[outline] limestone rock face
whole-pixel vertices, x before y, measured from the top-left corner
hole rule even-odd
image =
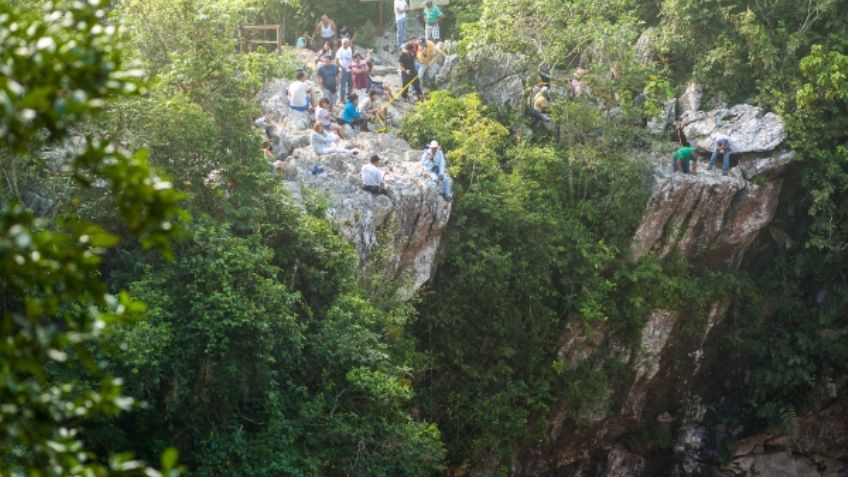
[[[724,319],[732,303],[720,301],[708,305],[698,317],[673,309],[649,310],[639,328],[626,338],[616,334],[611,324],[589,325],[571,323],[564,329],[556,357],[565,370],[600,370],[601,363],[613,362],[627,371],[627,378],[609,382],[588,401],[577,407],[566,399],[551,407],[544,438],[535,439],[515,455],[513,476],[564,475],[671,475],[675,476],[722,475],[840,475],[847,443],[845,419],[799,418],[800,436],[790,444],[778,450],[778,441],[752,446],[735,456],[727,474],[706,472],[705,465],[723,466],[713,438],[734,440],[742,436],[743,430],[728,428],[717,431],[707,416],[728,376],[729,359],[722,354],[722,334],[728,331]],[[683,116],[711,118],[688,123],[690,140],[702,149],[712,150],[711,133],[728,133],[743,153],[727,177],[703,167],[694,174],[670,173],[669,155],[655,154],[652,193],[633,239],[633,257],[636,261],[650,254],[663,258],[676,249],[687,262],[725,272],[737,268],[758,236],[774,220],[787,167],[794,153],[777,151],[783,136],[782,119],[743,104],[720,113],[686,112]],[[655,461],[642,451],[645,428],[667,437],[668,462]],[[809,474],[810,469],[827,469],[827,473]],[[795,466],[798,474],[784,474]],[[843,408],[832,412],[848,415]]]
[[[777,148],[785,139],[785,124],[781,117],[773,113],[766,113],[761,108],[745,104],[740,104],[727,109],[716,109],[708,112],[700,111],[686,111],[681,117],[681,123],[687,139],[692,145],[703,150],[712,151],[717,136],[721,134],[729,136],[734,146],[734,153],[758,153],[771,151]]]
[[[676,118],[676,110],[677,104],[676,100],[673,99],[663,102],[662,109],[657,116],[648,121],[647,128],[650,132],[657,133],[661,133],[673,126]]]
[[[748,248],[763,228],[770,223],[776,210],[782,183],[779,174],[793,157],[791,152],[749,161],[731,170],[730,176],[721,176],[717,170],[711,171],[702,170],[694,175],[669,173],[667,164],[658,163],[652,195],[634,238],[633,251],[634,259],[639,259],[652,252],[661,259],[677,248],[686,259],[701,259],[719,269],[730,269],[738,266]],[[753,180],[760,175],[766,180]]]
[[[629,452],[619,447],[615,447],[607,454],[607,463],[602,474],[603,477],[628,477],[642,474],[646,466],[646,460],[637,454]]]
[[[506,52],[494,47],[484,47],[468,53],[467,56],[461,57],[449,55],[436,78],[436,85],[459,93],[466,92],[470,82],[471,89],[477,92],[485,103],[496,106],[517,108],[521,106],[525,94],[524,80],[529,71],[535,71],[535,67],[527,56]]]
[[[362,267],[373,264],[397,283],[401,293],[408,294],[421,287],[432,275],[441,235],[449,220],[452,205],[441,197],[439,187],[419,163],[421,151],[413,150],[407,142],[391,134],[349,132],[350,141],[345,143],[350,152],[317,156],[310,144],[311,129],[305,128],[312,122],[307,114],[290,110],[285,101],[287,82],[281,80],[269,85],[259,98],[261,109],[269,123],[275,154],[284,162],[282,178],[296,200],[303,204],[314,199],[325,205],[327,219],[343,238],[350,242],[359,257]],[[389,195],[376,195],[363,190],[361,186],[361,170],[373,153],[381,157],[380,167],[386,173],[385,184],[389,191]]]
[[[680,114],[687,113],[693,113],[699,111],[703,96],[703,89],[700,84],[693,81],[688,84],[683,94],[678,99],[678,103],[680,111]]]

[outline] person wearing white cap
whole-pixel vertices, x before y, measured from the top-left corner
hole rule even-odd
[[[440,183],[442,187],[442,195],[446,201],[452,201],[452,193],[451,188],[452,182],[446,167],[446,161],[443,153],[440,149],[438,142],[434,140],[430,143],[428,148],[423,154],[420,162],[436,182]]]

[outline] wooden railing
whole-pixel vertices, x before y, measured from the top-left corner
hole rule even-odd
[[[273,45],[273,51],[279,54],[282,52],[282,34],[280,25],[243,25],[239,27],[238,36],[240,51],[249,51],[257,46]],[[273,32],[274,40],[268,40],[266,32]],[[260,32],[263,35],[257,39],[255,35]]]

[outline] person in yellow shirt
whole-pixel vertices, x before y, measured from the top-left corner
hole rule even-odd
[[[432,41],[428,40],[424,37],[420,37],[417,41],[416,56],[416,67],[419,79],[423,85],[424,76],[430,63],[434,61],[439,55],[444,55],[443,51]]]
[[[549,89],[548,87],[544,87],[533,97],[533,106],[530,113],[534,120],[533,123],[534,125],[540,121],[548,121],[551,119],[548,115],[549,101],[548,97]]]

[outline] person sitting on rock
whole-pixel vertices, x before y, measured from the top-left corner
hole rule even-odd
[[[336,153],[337,154],[356,154],[354,152],[344,148],[338,142],[338,137],[334,134],[325,130],[324,126],[320,122],[316,122],[313,128],[313,132],[311,136],[311,143],[316,154],[320,155]]]
[[[306,49],[311,47],[311,43],[312,39],[305,30],[296,40],[295,45],[295,49]]]
[[[358,96],[354,93],[349,96],[341,115],[338,119],[338,123],[343,125],[347,124],[352,126],[355,125],[359,125],[362,131],[367,132],[368,130],[368,119],[358,108],[357,104],[358,100]]]
[[[690,174],[690,161],[694,160],[695,156],[695,148],[690,146],[689,146],[679,148],[673,155],[672,164],[672,171],[676,172],[679,170],[686,174]]]
[[[309,108],[311,104],[311,89],[305,81],[305,73],[299,70],[296,74],[296,80],[289,85],[288,91],[289,107],[293,110],[306,112]]]
[[[441,184],[442,188],[441,193],[445,200],[452,201],[452,193],[451,188],[452,182],[448,174],[445,157],[439,146],[438,142],[434,140],[429,145],[428,149],[424,152],[420,161],[426,170],[430,173],[433,180]]]
[[[380,157],[376,154],[371,156],[369,163],[362,167],[361,173],[363,189],[374,194],[388,194],[388,190],[384,186],[384,172],[379,167]]]
[[[714,166],[719,154],[723,154],[723,159],[722,172],[724,176],[728,175],[730,164],[730,154],[732,151],[732,144],[729,137],[722,135],[717,138],[708,166],[708,170],[712,170]]]
[[[340,139],[346,139],[344,128],[339,124],[335,123],[332,103],[326,98],[322,98],[319,102],[319,104],[316,108],[315,113],[316,121],[321,123],[324,127],[324,129],[332,132],[339,136]]]
[[[386,112],[380,105],[379,100],[379,96],[376,91],[370,91],[364,100],[360,102],[358,106],[360,111],[368,118],[371,119],[377,118],[381,123],[385,124],[386,120]]]

